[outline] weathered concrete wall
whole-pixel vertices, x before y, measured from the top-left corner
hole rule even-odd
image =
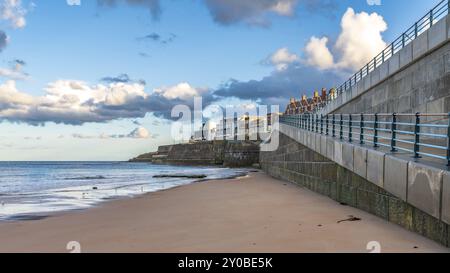
[[[447,16],[421,35],[415,40],[373,71],[361,81],[336,99],[320,112],[320,114],[339,113],[414,113],[418,112],[425,113],[446,113],[450,111],[450,18]]]
[[[244,167],[251,166],[254,164],[259,163],[259,157],[260,153],[258,144],[253,142],[231,141],[227,141],[225,148],[223,152],[223,165],[227,167]]]
[[[241,141],[207,141],[203,142],[160,146],[157,151],[159,152],[144,154],[130,161],[135,162],[152,162],[158,164],[191,165],[222,165],[228,167],[247,167],[257,163],[259,163],[259,147],[258,143]]]
[[[381,152],[358,146],[340,142],[331,138],[297,129],[286,125],[280,125],[280,146],[275,152],[262,152],[260,156],[260,163],[263,170],[274,177],[289,181],[330,197],[338,202],[347,204],[366,211],[432,239],[444,245],[449,246],[450,236],[448,224],[450,223],[450,176],[448,172],[401,159]]]
[[[203,142],[188,144],[182,144],[172,145],[166,159],[162,162],[172,164],[199,165],[219,165],[223,164],[223,151],[225,146],[225,142],[221,141],[210,141],[208,142]]]

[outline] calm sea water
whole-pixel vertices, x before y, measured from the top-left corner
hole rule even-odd
[[[105,162],[0,162],[0,220],[17,220],[43,216],[55,212],[68,210],[88,208],[101,202],[115,198],[130,197],[145,193],[167,189],[195,182],[195,179],[167,178],[153,178],[154,175],[168,174],[199,175],[207,175],[207,179],[220,179],[244,174],[245,170],[209,167],[184,167],[155,165],[143,163]]]

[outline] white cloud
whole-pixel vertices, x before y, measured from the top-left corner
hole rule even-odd
[[[268,17],[269,14],[275,14],[281,16],[290,16],[294,14],[296,5],[300,1],[296,0],[260,0],[256,1],[230,0],[225,1],[221,0],[204,0],[208,9],[216,22],[226,25],[234,24],[242,22],[252,25],[258,25],[265,26],[270,25],[270,20]]]
[[[370,14],[363,12],[355,14],[353,9],[349,8],[343,17],[341,22],[342,32],[337,40],[336,47],[342,54],[341,60],[338,64],[339,67],[350,68],[355,70],[360,68],[382,51],[387,45],[384,41],[381,34],[387,30],[387,24],[384,20],[383,17],[375,13]]]
[[[288,65],[295,62],[299,60],[299,58],[296,54],[290,53],[288,49],[286,48],[280,48],[280,49],[270,56],[270,61],[279,71],[284,70],[288,67]]]
[[[26,21],[25,16],[27,12],[22,6],[22,4],[21,0],[3,0],[0,4],[0,19],[4,20],[9,21],[12,27],[17,28],[22,28],[26,26]]]
[[[151,136],[149,132],[146,128],[142,127],[139,127],[132,131],[128,136],[129,138],[142,139],[147,139]]]
[[[26,108],[34,103],[34,98],[27,94],[19,92],[16,87],[15,81],[10,80],[0,85],[0,105],[7,105],[14,106],[15,110],[19,111],[22,110],[26,110]],[[4,110],[0,106],[0,114],[4,111],[8,111],[8,109]]]
[[[327,37],[320,38],[312,37],[305,49],[307,63],[320,69],[327,69],[331,68],[357,70],[366,64],[384,49],[388,45],[383,41],[382,33],[387,30],[387,24],[382,17],[376,13],[369,14],[365,12],[357,13],[351,8],[348,8],[341,21],[341,32],[334,47],[335,51],[339,57],[339,61],[335,63],[333,56],[327,45],[328,39]]]
[[[184,83],[171,87],[157,90],[150,94],[146,92],[144,84],[140,83],[117,83],[90,85],[83,81],[69,80],[59,80],[48,84],[42,96],[33,96],[18,90],[15,81],[10,80],[0,86],[0,122],[6,120],[12,122],[23,122],[33,125],[40,125],[51,122],[75,125],[91,122],[104,122],[126,118],[133,119],[145,117],[147,113],[152,113],[157,117],[170,118],[172,107],[181,103],[192,106],[194,96],[202,95],[206,104],[213,99],[208,89],[193,88],[189,84]]]
[[[64,80],[58,80],[58,81],[50,83],[45,90],[47,94],[42,98],[47,103],[54,105],[70,106],[79,109],[86,107],[88,102],[92,102],[93,104],[104,103],[105,105],[114,106],[122,105],[129,101],[139,97],[145,98],[147,95],[145,92],[143,85],[136,83],[131,84],[121,83],[114,83],[107,85],[98,85],[90,86],[84,82],[80,81]]]
[[[305,52],[307,57],[306,61],[308,65],[316,67],[320,69],[328,69],[334,67],[334,58],[327,46],[328,41],[328,37],[318,38],[313,36],[308,43],[305,48]]]
[[[294,11],[295,5],[297,2],[297,0],[281,0],[279,1],[275,1],[275,2],[271,9],[273,11],[280,15],[285,16],[290,16],[292,15]]]
[[[174,100],[172,99],[177,99],[186,100],[191,99],[197,96],[200,96],[208,90],[206,89],[195,88],[189,85],[188,83],[184,82],[185,83],[180,83],[174,86],[169,87],[165,87],[159,88],[154,90],[154,92],[161,95],[167,99]]]
[[[23,69],[23,64],[19,63],[15,63],[13,67],[11,68],[0,68],[0,77],[4,77],[8,79],[15,80],[26,80],[30,77],[29,76],[28,74],[23,72],[22,67]]]
[[[15,121],[19,121],[24,120],[30,123],[40,123],[40,121],[51,121],[75,124],[87,122],[100,122],[117,118],[113,112],[107,112],[104,108],[111,107],[113,111],[114,107],[123,106],[138,98],[144,99],[148,96],[144,90],[144,86],[139,84],[130,84],[116,83],[108,85],[97,85],[91,86],[82,81],[62,80],[50,83],[45,90],[45,95],[41,96],[32,96],[17,89],[15,81],[10,80],[0,86],[0,119],[5,119]]]

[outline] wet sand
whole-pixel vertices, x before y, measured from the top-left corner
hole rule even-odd
[[[0,223],[0,252],[67,252],[66,247],[71,240],[81,243],[81,252],[247,252],[369,252],[366,245],[373,240],[380,243],[382,252],[448,252],[448,249],[434,242],[374,216],[353,208],[341,205],[328,198],[301,188],[292,184],[270,178],[262,173],[252,173],[246,178],[203,182],[141,196],[136,198],[112,201],[88,210],[65,213],[38,220]],[[362,219],[358,221],[337,222],[351,217]]]

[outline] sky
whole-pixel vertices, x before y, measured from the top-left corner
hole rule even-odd
[[[204,105],[231,105],[244,108],[260,105],[279,105],[282,110],[290,97],[299,97],[303,94],[311,95],[315,89],[337,87],[441,0],[178,0],[0,0],[0,161],[81,161],[126,160],[142,153],[155,150],[159,145],[175,143],[171,136],[171,108],[180,104],[192,107],[194,97],[202,96]]]

